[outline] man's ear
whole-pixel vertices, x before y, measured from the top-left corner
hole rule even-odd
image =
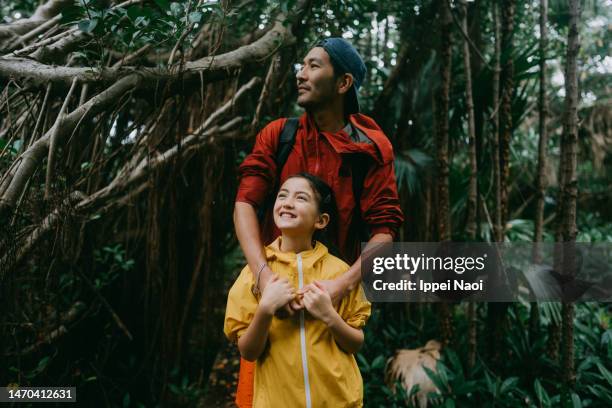
[[[323,229],[329,224],[330,218],[329,214],[325,213],[321,213],[323,214],[320,214],[318,219],[315,223],[315,229],[321,230]]]
[[[353,84],[354,80],[353,75],[349,73],[345,73],[345,74],[338,78],[338,93],[343,94],[347,93]]]

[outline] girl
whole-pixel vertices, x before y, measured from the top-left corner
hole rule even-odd
[[[229,292],[224,327],[225,334],[232,341],[237,343],[242,357],[252,362],[256,360],[253,407],[363,407],[362,379],[353,354],[358,351],[364,340],[362,329],[370,314],[370,305],[359,286],[343,299],[337,307],[333,306],[329,295],[316,281],[333,279],[350,268],[346,263],[329,253],[327,247],[318,241],[313,241],[329,224],[335,205],[331,188],[318,178],[305,172],[289,177],[280,188],[273,209],[274,221],[282,235],[265,248],[268,264],[276,276],[265,288],[259,299],[251,292],[258,275],[250,272],[248,265],[244,268]],[[280,319],[274,316],[277,311],[295,298],[304,308],[292,318]],[[301,299],[297,297],[295,288],[302,289],[307,285],[308,289]]]

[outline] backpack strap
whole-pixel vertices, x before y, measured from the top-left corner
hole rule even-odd
[[[276,156],[277,172],[277,183],[283,168],[295,143],[297,129],[299,124],[299,118],[295,117],[292,117],[287,119],[281,132]]]
[[[362,193],[366,175],[369,169],[368,158],[364,157],[359,157],[364,160],[352,160],[351,164],[352,184],[353,195],[358,205],[360,200]]]
[[[295,136],[299,123],[300,123],[299,118],[288,118],[278,140],[278,148],[276,151],[276,162],[277,182],[283,168],[287,162],[287,160],[295,142]]]
[[[282,170],[295,143],[296,135],[299,122],[299,118],[295,117],[289,117],[286,121],[280,134],[278,147],[275,156],[275,161],[277,166],[277,170],[274,187],[268,194],[263,204],[258,207],[257,214],[260,224],[264,220],[267,210],[273,206],[276,193],[280,186],[280,177]]]
[[[369,240],[370,236],[369,228],[363,219],[360,206],[360,202],[363,190],[365,179],[371,165],[371,161],[369,157],[364,154],[355,154],[350,160],[353,196],[355,201],[355,207],[352,225],[349,227],[352,234],[357,234],[362,242],[366,242]]]
[[[361,153],[351,155],[350,161],[352,184],[352,189],[355,202],[355,207],[353,221],[352,225],[349,227],[350,233],[359,235],[360,241],[365,242],[369,241],[370,235],[370,231],[368,226],[363,219],[360,206],[360,202],[366,176],[372,164],[371,158],[368,155]],[[351,122],[351,128],[353,133],[359,136],[359,132]],[[373,143],[371,139],[369,143]]]

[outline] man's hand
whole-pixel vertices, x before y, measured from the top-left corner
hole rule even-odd
[[[325,290],[329,295],[331,299],[333,305],[339,304],[342,299],[348,294],[347,285],[342,278],[331,280],[322,280],[316,281],[319,287]],[[302,296],[308,291],[315,290],[313,289],[317,286],[312,283],[305,286],[300,290],[298,292],[298,297]],[[292,308],[295,302],[291,302]]]
[[[259,302],[259,307],[270,315],[274,314],[285,305],[286,305],[295,297],[294,288],[289,283],[287,279],[275,276],[268,282]]]
[[[303,303],[307,311],[316,318],[328,324],[334,316],[337,313],[333,307],[330,295],[321,284],[316,281],[309,285],[309,290],[304,293]]]

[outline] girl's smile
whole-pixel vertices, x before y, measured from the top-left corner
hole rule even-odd
[[[323,218],[319,211],[319,204],[312,187],[307,179],[299,177],[291,177],[285,181],[281,187],[277,196],[274,207],[274,221],[276,225],[284,234],[288,234],[294,236],[300,235],[309,240],[314,231],[325,227],[327,215]]]
[[[284,252],[292,252],[299,253],[313,248],[313,237],[318,230],[325,230],[330,220],[330,204],[333,199],[331,189],[320,180],[310,174],[295,174],[285,180],[278,192],[273,209],[273,217],[275,225],[281,232],[281,238],[280,249]],[[324,203],[322,197],[326,198]]]
[[[292,232],[313,233],[315,220],[318,212],[316,203],[314,202],[312,189],[307,180],[298,177],[288,179],[282,186],[277,196],[274,211],[274,220],[278,228],[282,231]]]

